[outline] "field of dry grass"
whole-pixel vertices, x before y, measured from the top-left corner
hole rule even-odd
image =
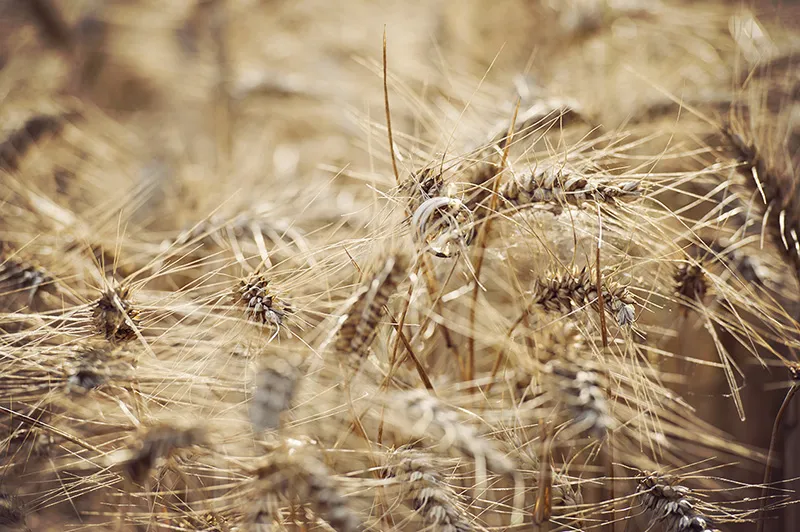
[[[0,530],[145,532],[390,531],[532,531],[676,532],[797,530],[800,468],[800,333],[800,4],[767,2],[648,0],[168,0],[0,0]]]

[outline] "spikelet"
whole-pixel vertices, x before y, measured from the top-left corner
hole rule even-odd
[[[137,483],[144,481],[157,464],[159,460],[167,458],[180,449],[203,443],[205,439],[205,432],[199,427],[181,428],[163,424],[150,427],[142,438],[140,447],[123,463],[123,468],[127,477]]]
[[[127,285],[108,287],[92,307],[92,316],[95,330],[113,345],[125,343],[135,338],[136,334],[129,321],[138,327],[139,311],[135,308],[131,298],[131,288]]]
[[[277,429],[280,425],[280,417],[283,412],[290,408],[300,374],[297,367],[282,357],[276,357],[270,361],[268,366],[259,371],[256,377],[256,388],[250,409],[251,420],[255,429],[259,431]]]
[[[251,473],[256,477],[254,488],[257,496],[268,501],[264,506],[267,510],[260,510],[250,517],[251,522],[262,522],[269,519],[268,514],[275,515],[277,500],[297,504],[309,504],[317,517],[326,521],[330,527],[339,532],[356,532],[362,528],[361,520],[348,506],[346,500],[340,495],[331,479],[331,471],[315,456],[308,450],[303,442],[288,440],[267,455],[261,465]]]
[[[502,185],[499,192],[502,197],[514,205],[519,206],[542,205],[558,214],[566,204],[579,205],[588,201],[613,205],[618,200],[631,200],[640,196],[640,184],[635,181],[624,181],[612,185],[604,183],[594,183],[576,171],[568,168],[545,166],[516,177]]]
[[[385,306],[407,273],[408,265],[406,257],[401,254],[391,254],[383,261],[381,270],[375,275],[356,292],[353,302],[344,317],[334,339],[333,350],[337,358],[353,372],[358,371],[373,339]]]
[[[585,431],[589,432],[599,439],[603,438],[609,429],[613,428],[614,424],[609,412],[607,397],[602,387],[598,373],[587,364],[578,364],[564,360],[554,359],[546,364],[545,370],[550,376],[550,384],[556,395],[568,408],[572,414],[572,421],[574,429],[579,433]]]
[[[407,392],[397,393],[387,398],[387,420],[402,434],[408,437],[417,439],[424,438],[432,440],[441,449],[446,452],[452,451],[485,463],[487,469],[501,475],[511,474],[513,470],[513,462],[496,448],[491,441],[478,435],[474,428],[464,423],[459,417],[457,413],[423,390],[414,390]]]
[[[421,454],[409,452],[402,457],[399,463],[391,468],[392,475],[400,481],[404,492],[412,500],[414,509],[420,514],[426,524],[433,530],[441,532],[469,532],[475,529],[470,522],[469,516],[464,509],[460,508],[457,501],[457,495],[443,481],[440,475],[433,466],[428,458]]]
[[[711,520],[698,513],[690,490],[684,486],[674,485],[665,478],[656,474],[646,475],[640,482],[636,492],[642,497],[643,505],[650,514],[653,524],[662,522],[665,532],[719,532],[713,525]]]
[[[702,301],[708,291],[708,282],[702,265],[695,263],[683,263],[678,266],[673,277],[675,290],[678,297],[691,301]]]
[[[241,280],[233,293],[233,302],[245,311],[248,321],[261,325],[270,325],[277,333],[282,325],[287,314],[291,314],[294,310],[289,304],[269,292],[269,280],[262,274],[252,274],[249,279]]]
[[[557,312],[565,315],[571,312],[576,308],[591,304],[596,310],[598,303],[597,290],[595,280],[591,269],[584,268],[578,272],[568,272],[537,281],[533,290],[533,304],[549,312]],[[634,299],[627,288],[613,281],[609,281],[604,274],[603,279],[603,295],[606,312],[613,316],[620,326],[631,325],[635,319]]]

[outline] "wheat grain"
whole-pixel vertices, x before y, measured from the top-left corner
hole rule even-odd
[[[406,259],[403,255],[395,254],[384,259],[381,270],[358,289],[348,310],[344,316],[338,329],[333,344],[333,352],[337,358],[344,358],[343,363],[353,371],[358,371],[370,345],[374,338],[385,306],[388,302],[390,297],[394,294],[407,271],[407,264]]]
[[[269,288],[270,281],[262,274],[254,274],[249,279],[240,281],[238,287],[234,290],[233,297],[234,303],[244,309],[248,320],[257,324],[270,326],[274,328],[276,333],[280,330],[286,316],[294,312],[293,308],[283,300],[270,293]]]
[[[264,463],[253,471],[256,478],[254,489],[259,497],[275,496],[294,503],[309,504],[318,517],[325,520],[336,532],[357,532],[362,526],[360,519],[350,510],[345,499],[337,491],[331,479],[329,469],[305,448],[285,444],[273,451],[264,459]],[[272,508],[271,513],[276,509]]]
[[[711,520],[697,512],[690,490],[684,486],[674,485],[660,475],[648,475],[640,481],[637,491],[643,499],[643,504],[652,517],[653,523],[661,522],[667,532],[718,532]]]
[[[422,517],[425,523],[434,529],[443,532],[469,532],[475,529],[470,522],[468,514],[458,505],[455,493],[445,485],[440,475],[426,456],[410,452],[400,454],[400,461],[390,469],[397,480],[403,484],[403,489],[412,499],[414,508]]]
[[[596,310],[598,303],[598,291],[591,270],[583,267],[580,271],[568,272],[537,281],[532,293],[532,304],[550,312],[558,312],[565,315],[570,313],[576,308],[583,307],[591,304]],[[635,313],[634,300],[627,288],[612,281],[606,280],[602,287],[605,310],[611,314],[620,326],[631,325],[635,319]]]
[[[579,205],[588,201],[613,205],[619,200],[629,201],[640,196],[640,184],[635,181],[622,181],[614,184],[602,183],[594,183],[581,173],[565,168],[546,166],[515,177],[501,186],[499,193],[503,198],[516,206],[524,206],[543,205],[558,213],[566,204]]]
[[[549,361],[544,368],[554,381],[550,384],[556,391],[556,395],[569,409],[573,415],[572,422],[578,432],[588,431],[599,439],[605,437],[608,430],[614,427],[613,419],[609,412],[608,401],[597,373],[584,364],[578,365],[562,360],[557,359]]]
[[[95,301],[92,307],[92,317],[94,326],[97,332],[104,337],[113,345],[125,343],[135,338],[136,334],[134,327],[138,327],[139,312],[135,307],[131,299],[132,288],[126,284],[108,288],[104,291],[99,299]]]
[[[131,457],[124,461],[123,468],[127,477],[137,483],[144,481],[161,459],[165,459],[180,449],[203,443],[205,439],[205,431],[198,427],[183,428],[166,425],[157,425],[147,429],[141,439],[140,445],[133,453]]]
[[[278,357],[270,362],[269,366],[262,369],[256,376],[256,390],[253,396],[252,403],[250,408],[253,425],[258,430],[273,430],[280,427],[280,415],[290,407],[299,376],[298,368],[282,357]]]

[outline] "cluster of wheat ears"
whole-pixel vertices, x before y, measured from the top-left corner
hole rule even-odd
[[[287,1],[277,0],[83,1],[3,0],[0,11],[0,529],[40,531],[478,531],[482,530],[706,532],[732,530],[794,530],[793,394],[800,386],[800,189],[800,88],[798,16],[793,6],[642,0]]]

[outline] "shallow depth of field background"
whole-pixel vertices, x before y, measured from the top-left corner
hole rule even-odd
[[[125,226],[113,217],[90,229],[108,247],[125,240],[131,231],[144,231],[153,246],[217,212],[226,217],[264,206],[285,225],[315,236],[317,245],[334,247],[339,234],[366,235],[382,213],[378,201],[395,185],[386,140],[381,65],[382,39],[385,28],[393,131],[397,144],[427,146],[431,156],[483,142],[487,130],[513,114],[516,101],[557,98],[576,102],[600,132],[664,135],[642,151],[652,154],[682,142],[687,152],[703,146],[707,138],[693,127],[702,121],[672,101],[684,101],[715,116],[725,116],[725,102],[755,97],[741,83],[760,63],[800,49],[800,8],[793,2],[726,2],[622,0],[94,0],[53,1],[70,31],[47,30],[25,1],[0,0],[0,131],[11,132],[34,114],[57,113],[79,101],[83,116],[76,119],[56,152],[44,150],[29,153],[13,179],[33,183],[46,196],[63,187],[71,199],[65,204],[88,219],[101,219],[106,205],[121,206],[126,200],[119,192],[140,183],[146,187]],[[734,339],[720,333],[746,377],[740,381],[746,421],[736,415],[725,376],[719,368],[666,360],[662,366],[668,385],[684,397],[702,419],[730,435],[731,440],[766,453],[775,416],[788,387],[785,369],[773,359],[764,369]],[[676,327],[676,333],[657,348],[706,361],[717,361],[714,343],[691,316],[675,326],[677,309],[652,309],[641,319],[653,326]],[[795,400],[784,420],[776,454],[782,463],[772,476],[785,479],[800,476],[800,408]],[[764,471],[759,461],[744,461],[723,471],[728,479],[758,485]],[[800,106],[786,97],[779,102],[781,116],[797,130],[788,142],[800,149]],[[769,530],[795,531],[800,515],[792,504],[774,515],[781,521],[768,524]],[[787,312],[796,316],[798,288],[789,274],[781,295]],[[404,176],[427,163],[421,150],[397,161]],[[141,266],[131,251],[116,266],[122,277]],[[29,518],[31,530],[52,530],[54,516]],[[661,196],[674,209],[687,203],[685,196]],[[788,67],[782,79],[798,83],[797,73]],[[732,530],[755,530],[753,523],[728,526]],[[796,480],[782,487],[798,489]]]

